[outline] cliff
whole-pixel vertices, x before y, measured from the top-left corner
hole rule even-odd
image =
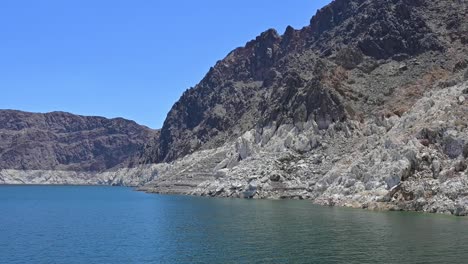
[[[310,199],[319,204],[399,210],[413,210],[468,215],[466,160],[466,87],[468,59],[468,14],[466,1],[352,0],[336,0],[317,12],[308,26],[298,30],[288,27],[283,35],[269,29],[243,47],[236,49],[213,67],[199,84],[185,92],[169,113],[158,139],[147,146],[141,161],[148,163],[170,163],[157,178],[142,189],[150,192],[173,193],[230,197]]]
[[[170,111],[161,131],[161,135],[144,161],[149,162],[172,161],[198,150],[218,147],[253,128],[273,124],[296,124],[313,119],[322,129],[337,121],[375,117],[381,114],[398,114],[422,96],[422,92],[438,81],[448,80],[457,71],[466,66],[466,12],[466,4],[462,1],[392,1],[336,0],[319,11],[312,19],[310,25],[298,31],[288,27],[282,36],[274,30],[268,30],[241,48],[236,49],[214,66],[197,86],[186,91]]]
[[[49,171],[58,171],[65,175],[76,173],[89,174],[93,175],[100,172],[122,168],[133,167],[138,164],[138,160],[146,143],[157,136],[158,132],[137,124],[131,121],[120,118],[114,119],[108,119],[100,117],[88,117],[59,112],[40,114],[9,110],[0,110],[0,168],[2,172],[4,181],[6,181],[6,171],[9,171],[11,182],[11,173],[22,171],[23,176],[18,178],[24,178],[25,170],[46,177]],[[73,183],[73,177],[64,176],[69,183]],[[25,178],[24,182],[28,182]]]

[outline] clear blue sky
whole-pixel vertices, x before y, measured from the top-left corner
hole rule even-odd
[[[305,0],[283,1],[258,0],[83,0],[0,0],[0,109],[14,109],[36,112],[65,111],[77,114],[128,118],[153,128],[160,128],[173,103],[177,101],[184,90],[198,83],[212,66],[235,48],[241,46],[268,28],[275,28],[282,34],[288,24],[299,29],[308,24],[317,9],[327,4],[330,0]]]

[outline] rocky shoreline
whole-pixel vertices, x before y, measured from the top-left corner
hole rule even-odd
[[[322,205],[375,209],[416,211],[460,215],[468,215],[468,184],[467,161],[468,131],[463,123],[457,126],[466,116],[468,102],[462,99],[468,91],[467,82],[461,85],[430,92],[401,117],[393,117],[366,123],[349,122],[336,124],[324,131],[318,130],[316,123],[304,124],[302,131],[292,126],[280,126],[275,132],[266,128],[247,132],[235,142],[219,148],[195,153],[172,163],[159,173],[157,178],[139,189],[147,192],[222,197],[244,197],[258,199],[307,199]]]
[[[148,165],[131,168],[123,168],[111,171],[97,172],[75,171],[41,170],[0,170],[0,184],[7,185],[99,185],[122,186],[134,187],[141,186],[152,181],[157,173],[155,170],[154,166]]]
[[[98,173],[90,173],[63,171],[34,171],[0,170],[0,184],[50,184],[109,185],[132,186],[141,191],[151,193],[222,197],[264,199],[306,199],[320,205],[359,208],[375,210],[398,210],[448,214],[468,216],[468,172],[467,167],[468,131],[461,121],[467,118],[468,101],[464,99],[468,92],[468,81],[460,85],[429,92],[401,117],[394,116],[364,123],[349,121],[332,125],[326,130],[318,130],[316,122],[304,123],[299,130],[296,126],[283,125],[274,130],[272,126],[249,131],[235,141],[218,148],[196,152],[174,162],[140,166],[129,169],[121,169]]]
[[[289,26],[282,35],[270,28],[242,47],[235,49],[213,67],[199,84],[185,92],[169,113],[158,139],[147,146],[143,155],[144,162],[171,164],[153,181],[142,188],[149,192],[225,197],[237,197],[279,199],[308,199],[323,205],[417,211],[461,215],[468,215],[466,160],[468,153],[466,86],[468,75],[467,38],[468,22],[465,2],[433,1],[336,0],[317,12],[308,26],[297,30]]]

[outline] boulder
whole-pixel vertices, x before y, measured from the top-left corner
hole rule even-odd
[[[434,180],[435,179],[438,179],[441,171],[442,169],[440,161],[436,159],[435,158],[432,162],[432,167],[431,167],[433,175]]]
[[[454,168],[456,172],[462,172],[466,170],[467,169],[467,165],[466,160],[460,160],[462,161],[459,161],[455,164],[455,168]]]
[[[250,199],[251,199],[255,196],[257,192],[258,184],[254,181],[250,183],[249,183],[247,187],[242,194],[243,196],[243,198]]]
[[[464,150],[465,145],[463,140],[455,138],[451,136],[447,136],[449,137],[444,138],[443,144],[444,148],[444,151],[447,156],[452,159],[455,159],[462,155]]]
[[[253,146],[249,139],[242,137],[238,139],[235,145],[236,150],[239,155],[239,159],[242,160],[244,160],[249,157],[254,153],[255,153]]]
[[[412,174],[411,163],[409,160],[405,159],[395,163],[393,166],[391,166],[388,172],[390,174],[385,177],[384,176],[384,180],[387,185],[387,190],[389,190],[400,184],[402,180],[405,180],[411,177]]]
[[[468,216],[468,198],[462,198],[464,199],[460,199],[455,205],[455,208],[454,215],[459,216]]]
[[[275,173],[270,176],[270,180],[273,182],[279,182],[281,179],[281,175],[276,173]]]

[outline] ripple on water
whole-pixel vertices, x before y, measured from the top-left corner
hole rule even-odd
[[[150,195],[123,188],[97,187],[1,186],[0,194],[0,263],[457,263],[468,258],[466,247],[468,240],[468,219],[434,215],[394,212],[377,212],[316,206],[306,201],[262,201]]]

